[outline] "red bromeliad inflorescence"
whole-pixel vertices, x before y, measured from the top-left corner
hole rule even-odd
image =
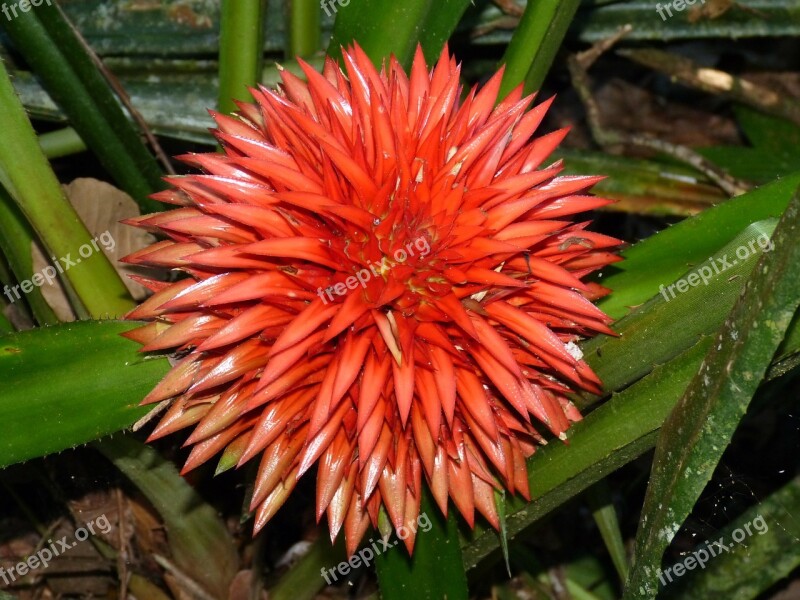
[[[445,514],[449,498],[471,526],[477,509],[495,527],[500,526],[493,493],[499,487],[530,498],[525,463],[548,430],[559,438],[580,414],[565,396],[577,388],[599,393],[600,383],[572,342],[597,332],[610,333],[608,317],[590,302],[607,291],[581,278],[617,260],[618,240],[585,230],[587,224],[562,219],[609,203],[586,192],[600,177],[559,176],[561,161],[542,166],[567,130],[533,138],[550,102],[536,106],[518,90],[497,104],[501,73],[461,101],[460,68],[446,49],[430,73],[420,50],[408,75],[393,58],[379,73],[358,46],[343,55],[344,71],[330,58],[321,74],[301,61],[307,82],[284,70],[280,90],[252,89],[255,104],[242,103],[236,116],[213,114],[224,153],[192,154],[181,158],[204,173],[170,178],[172,188],[154,197],[180,207],[128,221],[162,235],[165,239],[126,257],[128,263],[176,270],[186,275],[174,282],[137,278],[154,293],[127,317],[150,323],[127,334],[147,351],[174,352],[175,366],[143,402],[171,404],[150,438],[154,439],[193,425],[186,472],[223,451],[218,471],[262,457],[252,499],[256,532],[275,514],[303,474],[317,464],[316,518],[327,516],[332,539],[343,528],[351,554],[383,506],[396,529],[418,518],[423,480]],[[414,534],[404,541],[413,550]]]

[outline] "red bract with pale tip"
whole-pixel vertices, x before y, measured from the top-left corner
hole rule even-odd
[[[252,499],[256,532],[275,514],[303,474],[317,463],[316,517],[327,514],[332,539],[343,528],[351,554],[383,506],[397,529],[418,519],[422,485],[427,484],[443,513],[450,499],[471,526],[477,509],[494,527],[500,526],[492,490],[501,487],[529,498],[525,460],[545,438],[546,429],[559,438],[580,415],[565,396],[577,388],[599,393],[600,383],[572,344],[579,338],[608,330],[609,318],[590,302],[607,291],[580,279],[615,260],[619,241],[562,218],[609,203],[586,192],[600,177],[559,176],[561,161],[542,167],[567,130],[532,138],[551,102],[528,109],[534,100],[518,90],[496,105],[501,73],[462,100],[458,66],[446,49],[430,73],[419,49],[409,76],[393,58],[380,73],[357,46],[343,55],[344,71],[329,58],[321,75],[301,61],[308,83],[285,70],[280,90],[253,89],[254,104],[242,104],[236,116],[213,114],[225,153],[193,154],[181,158],[204,173],[169,179],[173,188],[154,197],[181,207],[128,221],[166,238],[125,258],[128,263],[177,270],[185,276],[174,283],[138,278],[154,293],[127,318],[151,321],[127,335],[143,344],[142,351],[172,351],[179,358],[171,371],[143,401],[171,403],[151,439],[193,426],[186,472],[222,452],[219,471],[262,457]],[[411,552],[414,533],[404,541]]]

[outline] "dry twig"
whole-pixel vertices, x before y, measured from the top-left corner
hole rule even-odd
[[[690,165],[707,176],[729,195],[734,196],[746,192],[751,186],[745,182],[738,180],[690,148],[664,141],[649,135],[623,132],[605,128],[602,124],[599,108],[591,92],[591,83],[587,70],[597,59],[630,31],[631,27],[627,25],[610,38],[597,42],[592,48],[579,54],[568,57],[567,61],[572,83],[586,110],[588,124],[594,139],[601,147],[628,145],[642,147],[664,153]]]

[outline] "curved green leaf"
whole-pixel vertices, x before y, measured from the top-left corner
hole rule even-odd
[[[770,218],[778,218],[783,213],[800,181],[800,172],[726,201],[690,219],[684,220],[633,246],[622,253],[626,260],[607,269],[599,281],[615,291],[597,304],[606,312],[617,319],[658,293],[660,285],[677,279],[691,266],[705,261],[720,248],[751,223]]]
[[[524,91],[528,94],[539,90],[552,64],[580,4],[580,0],[540,0],[528,3],[521,19],[511,39],[501,62],[506,67],[500,92],[500,98],[504,97],[520,84],[524,82]]]
[[[748,406],[791,322],[800,302],[800,191],[799,188],[778,224],[773,236],[774,250],[762,255],[742,294],[717,335],[712,347],[682,398],[665,423],[659,436],[631,569],[624,598],[654,598],[658,589],[658,573],[663,553],[704,489]]]
[[[30,122],[13,88],[4,66],[0,62],[0,129],[3,133],[5,143],[0,144],[0,180],[55,261],[64,258],[63,274],[87,312],[95,318],[122,315],[133,307],[133,303],[122,280],[102,251],[93,251],[91,241],[97,249],[97,244],[67,200],[59,183],[40,147]],[[90,249],[88,256],[77,256],[84,244]],[[29,251],[30,247],[15,249],[19,253]]]

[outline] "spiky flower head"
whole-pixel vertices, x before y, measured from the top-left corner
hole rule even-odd
[[[151,322],[129,334],[148,351],[173,351],[174,367],[143,402],[170,404],[152,439],[194,425],[185,472],[223,451],[218,471],[262,457],[252,499],[256,532],[275,514],[303,474],[317,463],[316,515],[327,516],[332,539],[343,529],[351,553],[383,506],[396,529],[418,518],[423,480],[445,514],[450,498],[470,526],[476,509],[498,527],[493,491],[500,487],[529,498],[525,460],[550,432],[559,438],[580,415],[565,397],[573,389],[599,391],[599,381],[573,346],[577,338],[608,330],[609,318],[590,302],[606,290],[581,278],[616,259],[618,240],[585,230],[586,224],[561,219],[608,203],[585,193],[600,178],[560,176],[561,161],[542,166],[567,130],[532,138],[550,102],[528,109],[534,99],[516,91],[496,105],[501,73],[462,99],[458,65],[446,49],[430,73],[419,49],[408,76],[394,58],[379,72],[357,46],[343,55],[344,71],[329,58],[322,74],[301,62],[307,82],[284,70],[279,90],[253,89],[254,104],[242,103],[236,116],[213,114],[223,152],[180,157],[204,173],[170,178],[173,188],[155,197],[180,208],[130,220],[161,235],[165,239],[127,257],[128,263],[171,269],[184,275],[169,282],[140,278],[154,293],[127,317]],[[412,550],[413,533],[404,542]]]

